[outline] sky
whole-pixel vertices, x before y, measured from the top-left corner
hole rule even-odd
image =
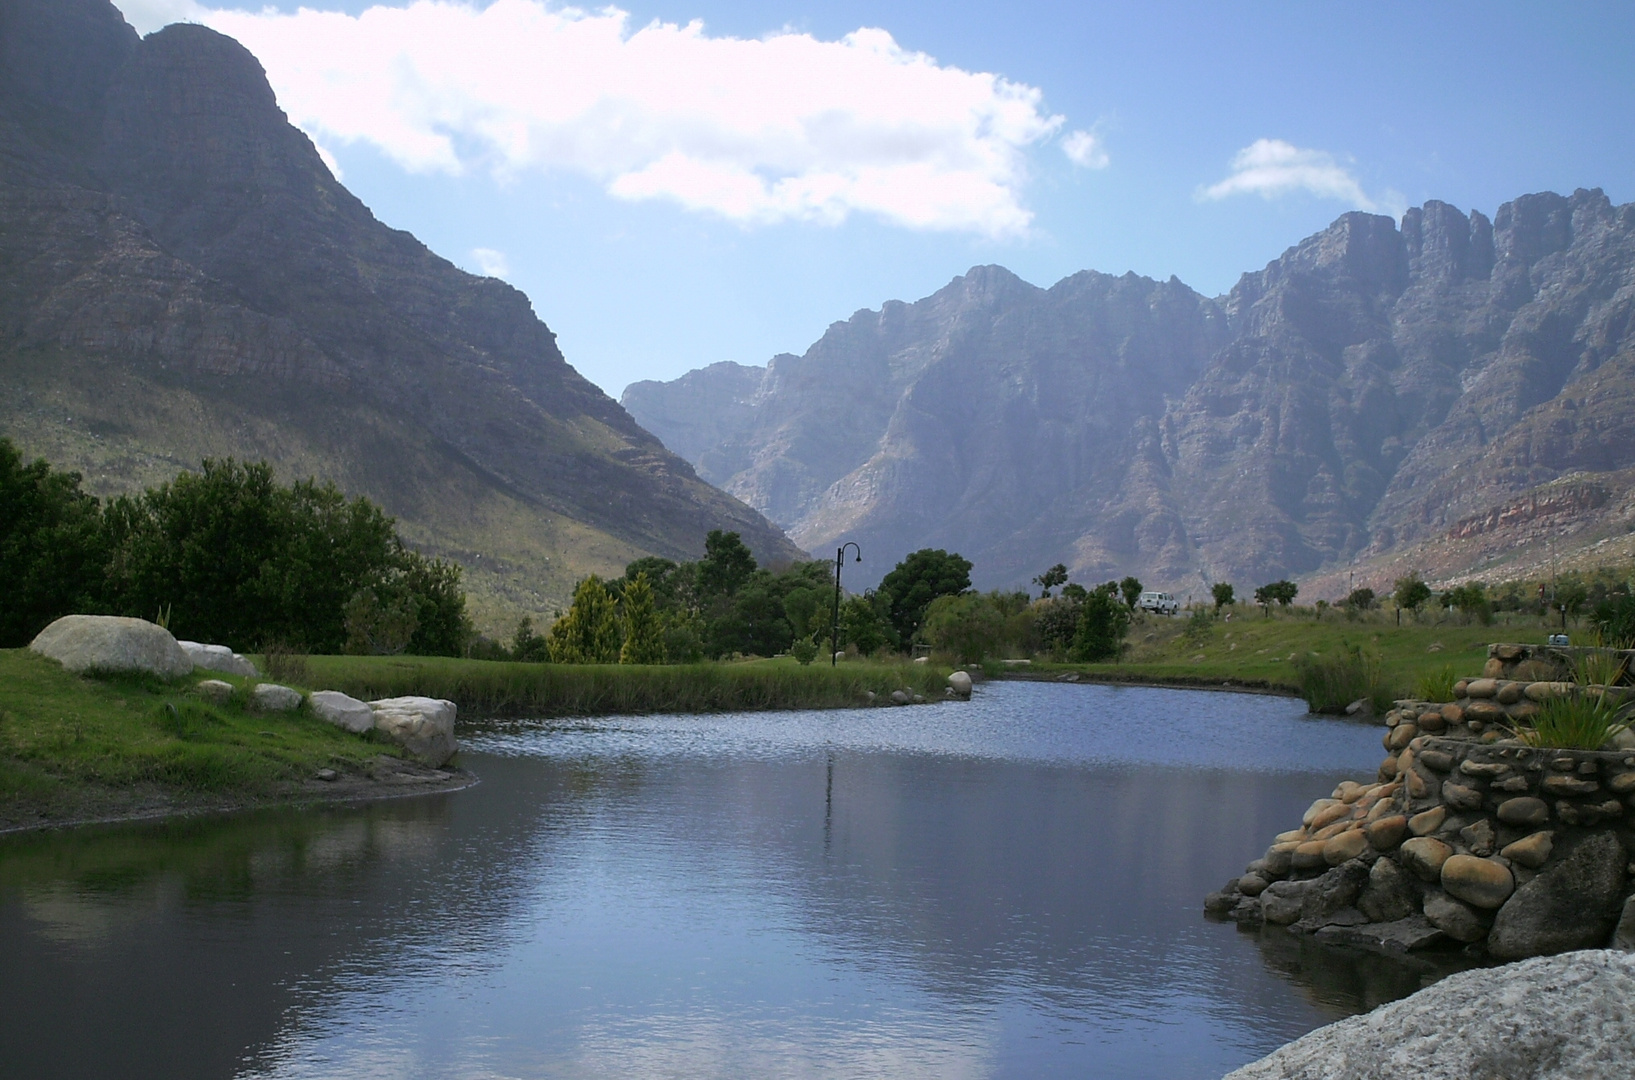
[[[1433,198],[1493,215],[1501,203],[1523,193],[1600,186],[1617,204],[1635,199],[1635,3],[1125,3],[653,0],[582,9],[543,0],[311,0],[306,5],[215,0],[114,0],[143,34],[175,21],[201,22],[240,40],[260,59],[289,118],[310,135],[341,180],[381,218],[469,271],[501,277],[526,293],[573,366],[616,398],[634,380],[671,378],[722,359],[758,365],[780,352],[802,353],[832,323],[888,300],[925,297],[974,265],[997,263],[1042,287],[1083,269],[1177,278],[1212,296],[1351,209],[1394,215]]]

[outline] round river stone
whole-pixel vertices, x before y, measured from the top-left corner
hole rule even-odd
[[[1470,855],[1454,854],[1444,862],[1441,869],[1441,885],[1448,893],[1477,907],[1489,910],[1498,909],[1515,889],[1514,878],[1508,868],[1495,861]]]

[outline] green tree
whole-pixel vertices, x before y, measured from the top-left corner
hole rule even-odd
[[[107,550],[97,499],[80,491],[80,474],[54,471],[42,458],[26,465],[11,441],[0,437],[0,590],[5,591],[0,607],[0,647],[23,647],[50,622],[63,615],[101,611]]]
[[[392,569],[388,574],[388,587],[412,598],[416,612],[416,628],[406,651],[415,655],[436,656],[461,656],[474,631],[465,606],[465,595],[461,586],[462,570],[457,563],[439,558],[430,559],[399,544]]]
[[[877,592],[886,599],[890,625],[900,643],[909,643],[923,622],[928,605],[938,596],[956,595],[970,589],[971,563],[959,555],[940,549],[922,549],[909,555],[884,577]]]
[[[1446,591],[1442,598],[1444,607],[1454,608],[1465,614],[1476,618],[1484,625],[1492,622],[1492,607],[1483,584],[1479,582],[1470,582]]]
[[[1585,606],[1590,596],[1589,589],[1581,577],[1576,574],[1563,575],[1554,589],[1553,607],[1562,614],[1562,626],[1566,626],[1568,618],[1573,617]]]
[[[708,533],[705,544],[706,552],[704,559],[698,563],[697,576],[699,592],[706,598],[730,597],[747,581],[757,568],[756,561],[738,533],[713,530]]]
[[[820,650],[818,645],[811,637],[799,637],[791,645],[791,654],[802,666],[809,665],[814,661]]]
[[[1068,578],[1068,572],[1065,564],[1059,563],[1054,565],[1033,579],[1033,583],[1041,587],[1041,600],[1050,598],[1052,589],[1066,583]]]
[[[1283,607],[1289,606],[1298,594],[1298,587],[1292,582],[1285,580],[1278,580],[1257,588],[1254,595],[1256,603],[1269,610],[1269,605],[1275,602]]]
[[[546,638],[535,631],[532,618],[525,616],[519,622],[510,651],[511,659],[526,662],[543,662],[549,660],[549,652]]]
[[[366,587],[354,595],[343,610],[343,622],[347,635],[345,652],[361,655],[398,655],[406,650],[418,627],[417,605],[414,596],[404,593],[381,595],[382,590]]]
[[[1130,610],[1120,600],[1115,589],[1102,586],[1090,592],[1081,607],[1080,618],[1074,640],[1072,654],[1076,660],[1093,662],[1116,658],[1120,654],[1130,619]]]
[[[784,613],[796,638],[808,637],[821,626],[820,612],[824,605],[824,596],[819,589],[806,586],[796,586],[783,596]]]
[[[600,578],[594,574],[581,581],[576,588],[570,610],[553,624],[548,635],[548,648],[552,662],[559,663],[600,663],[609,664],[618,662],[622,644],[618,616],[614,599]]]
[[[1354,610],[1368,610],[1374,606],[1377,597],[1373,589],[1365,587],[1361,587],[1352,590],[1346,598],[1345,605]]]
[[[1133,611],[1143,589],[1141,581],[1133,576],[1127,576],[1119,582],[1118,586],[1123,598],[1126,607]]]
[[[644,573],[639,574],[625,586],[621,608],[624,638],[618,661],[623,664],[663,664],[666,659],[661,621],[654,605],[653,592]]]
[[[1234,588],[1230,583],[1218,582],[1211,586],[1212,597],[1217,611],[1224,606],[1230,605],[1235,602],[1235,593]]]
[[[1068,596],[1062,596],[1038,602],[1035,606],[1034,631],[1043,649],[1058,653],[1064,653],[1070,648],[1077,631],[1082,599]],[[930,608],[926,617],[930,621]]]
[[[860,653],[868,656],[890,642],[889,624],[880,610],[882,606],[873,594],[848,597],[840,607],[840,646],[855,645]]]
[[[1398,608],[1404,608],[1415,612],[1432,598],[1432,592],[1416,572],[1398,579],[1394,583],[1393,599]]]

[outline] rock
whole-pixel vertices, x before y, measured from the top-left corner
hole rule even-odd
[[[1553,848],[1553,832],[1542,831],[1531,834],[1504,847],[1500,852],[1501,856],[1530,869],[1538,869],[1547,861]]]
[[[1428,749],[1418,754],[1418,759],[1428,768],[1441,773],[1449,773],[1453,767],[1453,758],[1449,753],[1440,750]]]
[[[1353,861],[1332,868],[1318,878],[1312,880],[1301,901],[1300,924],[1311,931],[1329,922],[1335,913],[1354,904],[1369,879],[1370,870],[1359,862]]]
[[[1533,797],[1518,797],[1506,800],[1499,805],[1496,814],[1502,823],[1533,829],[1549,822],[1549,806],[1541,799]]]
[[[1465,696],[1472,699],[1488,699],[1494,697],[1498,687],[1497,679],[1490,677],[1485,677],[1471,681],[1466,688]]]
[[[1308,827],[1315,832],[1350,817],[1353,808],[1343,801],[1335,800],[1332,804],[1322,809],[1309,823]]]
[[[1493,698],[1501,705],[1509,705],[1517,703],[1520,699],[1522,694],[1522,685],[1514,682],[1507,682],[1500,685]]]
[[[1408,769],[1404,775],[1405,786],[1410,798],[1421,799],[1432,797],[1433,793],[1438,789],[1439,783],[1430,778],[1428,773],[1418,769]]]
[[[1444,933],[1458,941],[1469,943],[1480,940],[1488,931],[1485,923],[1470,906],[1438,889],[1427,890],[1423,903],[1424,915],[1431,924]]]
[[[1345,715],[1350,716],[1366,715],[1372,713],[1372,704],[1370,700],[1366,698],[1360,698],[1348,704],[1344,709]]]
[[[1635,1014],[1627,1005],[1635,996],[1635,956],[1611,951],[1594,951],[1456,973],[1409,997],[1316,1030],[1261,1059],[1227,1075],[1226,1080],[1376,1080],[1398,1077],[1434,1080],[1619,1080],[1635,1075]]]
[[[1541,784],[1545,792],[1557,795],[1579,796],[1594,793],[1600,787],[1595,781],[1562,775],[1552,775],[1546,777]]]
[[[1446,725],[1454,725],[1464,722],[1464,709],[1456,703],[1449,703],[1442,706],[1440,713]]]
[[[897,689],[890,694],[890,698],[893,703],[899,705],[906,705],[910,703],[911,697],[905,690]]]
[[[323,720],[356,734],[362,734],[375,727],[375,713],[369,704],[337,691],[325,690],[311,694],[308,700],[313,712]]]
[[[1263,921],[1263,914],[1261,902],[1253,897],[1241,896],[1227,915],[1239,924],[1258,925]]]
[[[435,768],[447,762],[458,750],[454,732],[457,709],[455,703],[445,700],[410,696],[373,701],[369,703],[375,718],[375,728],[409,751],[413,755]]]
[[[968,672],[961,670],[950,674],[947,680],[950,688],[957,694],[968,699],[972,693],[973,681]]]
[[[1464,775],[1477,778],[1493,779],[1508,775],[1512,770],[1510,765],[1502,762],[1484,762],[1467,759],[1460,763],[1459,771]]]
[[[1314,840],[1305,842],[1296,847],[1292,854],[1291,863],[1293,869],[1298,870],[1314,869],[1327,865],[1324,855],[1326,841],[1320,840]]]
[[[266,712],[278,712],[291,711],[300,707],[302,696],[299,691],[278,684],[260,683],[253,690],[251,696],[251,704],[256,710]]]
[[[210,679],[201,681],[194,688],[195,692],[213,704],[220,705],[226,704],[231,698],[235,688],[229,683],[219,680]]]
[[[1502,707],[1492,701],[1484,700],[1474,700],[1465,708],[1464,713],[1467,726],[1472,723],[1486,724],[1500,722],[1508,719],[1508,715]]]
[[[1402,751],[1419,733],[1417,726],[1411,723],[1401,723],[1397,727],[1390,729],[1384,740],[1384,745],[1387,750],[1396,751]]]
[[[1518,644],[1510,643],[1499,643],[1492,646],[1490,650],[1491,655],[1503,662],[1510,663],[1522,659],[1525,651],[1524,647]]]
[[[1607,782],[1607,788],[1620,796],[1635,792],[1635,772],[1626,772],[1611,777]]]
[[[1365,832],[1369,843],[1378,851],[1388,851],[1396,847],[1406,836],[1408,829],[1408,819],[1405,815],[1396,814],[1388,816],[1384,816],[1365,827]]]
[[[1614,931],[1612,947],[1627,952],[1635,952],[1635,895],[1626,900]]]
[[[338,774],[335,769],[326,768],[322,768],[316,771],[316,779],[326,782],[333,782],[338,778]]]
[[[1447,816],[1447,809],[1441,805],[1411,816],[1408,821],[1409,831],[1415,836],[1427,836],[1436,832],[1441,827]]]
[[[1497,910],[1515,890],[1515,881],[1508,867],[1496,861],[1471,855],[1454,854],[1444,862],[1441,872],[1441,886],[1447,893],[1476,907],[1487,910]]]
[[[1368,839],[1364,831],[1359,828],[1341,833],[1325,841],[1323,850],[1324,860],[1332,868],[1358,857],[1369,846]]]
[[[1433,734],[1441,733],[1446,727],[1446,722],[1443,717],[1440,710],[1431,710],[1420,715],[1418,723],[1423,731]]]
[[[1504,663],[1498,659],[1490,657],[1483,665],[1482,674],[1483,678],[1475,681],[1493,681],[1504,674]]]
[[[1381,857],[1370,869],[1369,878],[1356,902],[1358,908],[1374,922],[1392,922],[1410,917],[1419,911],[1419,896],[1408,874],[1393,860]]]
[[[1237,882],[1239,890],[1242,895],[1253,897],[1258,896],[1268,887],[1269,883],[1265,878],[1257,874],[1249,873],[1240,877]]]
[[[1286,876],[1292,868],[1292,860],[1293,846],[1285,845],[1275,845],[1267,851],[1263,859],[1267,873],[1274,877],[1280,878]]]
[[[1443,864],[1452,853],[1451,847],[1443,842],[1430,837],[1415,837],[1404,842],[1399,850],[1401,861],[1406,868],[1427,882],[1439,882]]]
[[[55,620],[37,635],[29,646],[31,651],[55,660],[71,673],[104,672],[111,673],[144,672],[170,680],[192,673],[194,663],[167,630],[145,620],[110,616],[68,615]]]
[[[1236,905],[1240,897],[1238,893],[1223,890],[1207,894],[1204,903],[1205,912],[1212,915],[1223,916],[1229,913]]]
[[[1516,959],[1604,944],[1619,914],[1616,904],[1622,893],[1627,855],[1615,835],[1603,831],[1584,838],[1526,884],[1522,885],[1499,910],[1487,943],[1490,954],[1499,959]]]
[[[1264,921],[1274,925],[1289,925],[1299,919],[1304,898],[1314,884],[1314,880],[1298,881],[1281,881],[1273,883],[1260,895]]]
[[[1333,923],[1316,930],[1313,939],[1324,944],[1361,947],[1388,954],[1399,955],[1412,950],[1424,948],[1444,940],[1445,935],[1416,910],[1402,919],[1351,926]]]
[[[179,641],[178,645],[191,659],[195,667],[250,678],[258,676],[259,672],[252,663],[226,646],[205,644],[189,641]]]
[[[1524,692],[1525,697],[1535,702],[1543,702],[1552,698],[1570,695],[1572,689],[1571,684],[1552,681],[1539,681],[1530,683],[1526,688]]]
[[[1493,853],[1496,837],[1493,827],[1486,818],[1480,818],[1474,823],[1459,830],[1459,836],[1471,853],[1477,856],[1485,857]]]
[[[1480,809],[1483,799],[1482,792],[1478,789],[1465,785],[1450,782],[1442,785],[1441,792],[1442,799],[1446,805],[1459,809]]]

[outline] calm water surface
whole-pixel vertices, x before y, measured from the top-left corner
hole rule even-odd
[[[484,780],[468,792],[348,810],[289,812],[9,839],[0,848],[0,1072],[8,1076],[233,1077],[1215,1077],[1317,1026],[1418,987],[1397,968],[1205,921],[1200,902],[1341,778],[1371,775],[1381,755],[1376,728],[1306,717],[1301,704],[1278,698],[1151,689],[1009,683],[981,686],[973,702],[863,711],[618,718],[566,725],[517,722],[467,731],[462,760]]]

